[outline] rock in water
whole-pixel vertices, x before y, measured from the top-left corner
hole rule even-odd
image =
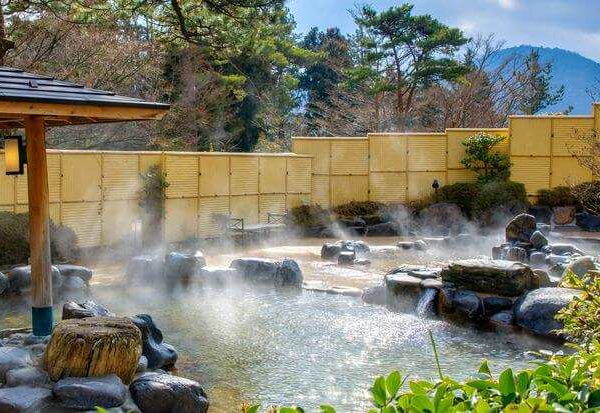
[[[519,242],[517,241],[528,242],[531,238],[531,237],[536,230],[536,220],[534,216],[527,214],[520,214],[515,217],[507,224],[506,229],[506,241],[509,242]]]
[[[164,269],[166,278],[173,280],[173,279],[186,282],[190,280],[193,276],[197,274],[202,267],[206,266],[206,261],[203,255],[200,251],[192,253],[172,252],[166,255],[165,260],[165,265]]]
[[[291,259],[284,259],[279,265],[278,269],[277,269],[275,281],[276,281],[276,285],[283,286],[293,286],[300,287],[302,286],[303,278],[302,272],[297,262]]]
[[[140,331],[130,319],[111,317],[93,317],[89,318],[64,320],[57,324],[47,345],[43,360],[44,369],[48,372],[53,381],[68,377],[79,377],[102,376],[112,374],[119,376],[124,383],[129,383],[134,376],[142,350],[142,336]]]
[[[596,270],[596,265],[595,265],[593,257],[589,256],[584,256],[576,258],[567,265],[563,274],[563,280],[568,272],[571,272],[577,276],[578,278],[582,278],[591,271]]]
[[[52,393],[49,389],[41,388],[34,388],[27,386],[20,386],[16,387],[0,388],[0,412],[5,413],[32,413],[41,412],[45,406],[49,404],[52,398]]]
[[[109,408],[121,406],[125,402],[127,395],[127,388],[123,383],[119,377],[114,374],[100,377],[69,377],[58,381],[53,388],[53,393],[60,402],[61,406],[72,409],[83,410],[94,410],[96,407]]]
[[[351,265],[354,263],[355,257],[356,257],[354,252],[352,251],[342,251],[338,256],[338,264],[341,265]]]
[[[535,249],[540,249],[547,245],[548,245],[548,240],[544,234],[541,231],[537,230],[531,235],[530,242]]]
[[[92,317],[115,317],[115,315],[106,308],[102,306],[95,303],[94,301],[89,300],[81,304],[78,304],[72,301],[68,302],[63,305],[62,320],[70,319],[78,319]]]
[[[7,290],[9,292],[18,292],[29,289],[31,285],[31,267],[29,266],[21,266],[12,268],[7,274],[9,284]],[[62,283],[62,279],[60,273],[56,267],[52,266],[51,268],[53,288],[61,287]]]
[[[10,370],[6,373],[6,383],[7,387],[15,387],[24,385],[33,387],[46,385],[50,380],[47,373],[34,367],[23,367]]]
[[[329,260],[336,259],[339,253],[341,252],[342,246],[340,242],[336,243],[327,243],[323,244],[321,251],[321,258],[324,259]]]
[[[63,264],[61,265],[56,265],[56,267],[60,273],[64,277],[77,277],[83,280],[88,286],[93,274],[92,270],[82,266],[67,264]]]
[[[571,223],[575,219],[576,207],[567,206],[565,207],[554,207],[553,210],[552,220],[555,224],[560,225],[565,225]]]
[[[166,374],[147,373],[134,381],[129,387],[134,403],[145,413],[207,413],[209,406],[207,395],[197,382],[183,378]]]
[[[147,314],[139,314],[131,319],[141,333],[142,347],[142,354],[148,359],[148,367],[153,369],[160,368],[166,368],[171,367],[175,364],[178,357],[177,353],[173,346],[163,342],[163,335],[161,331],[155,324],[151,316]],[[136,367],[137,365],[139,360],[136,360]]]
[[[142,255],[131,258],[127,266],[126,275],[129,280],[154,280],[161,276],[163,271],[163,263],[160,257],[156,255]]]
[[[557,337],[560,335],[556,331],[562,328],[562,324],[555,319],[556,314],[569,303],[572,299],[580,294],[578,290],[563,288],[541,288],[529,292],[518,300],[514,307],[514,315],[515,321],[518,325],[535,334],[548,337]]]
[[[505,296],[519,296],[534,286],[534,276],[532,271],[529,266],[521,263],[501,260],[491,260],[470,259],[453,262],[442,270],[441,277],[444,282],[453,283],[457,288],[462,289],[471,290],[476,292],[494,294]]]
[[[6,383],[6,373],[10,370],[23,367],[27,367],[31,365],[32,361],[30,352],[18,347],[0,347],[0,383]]]

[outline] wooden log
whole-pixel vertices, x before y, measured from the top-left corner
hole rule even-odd
[[[44,120],[43,116],[26,116],[25,122],[27,161],[29,212],[30,256],[32,275],[32,312],[33,334],[40,336],[49,335],[52,330],[53,321],[52,316],[52,286],[49,229],[49,197]]]
[[[92,317],[90,318],[64,320],[57,324],[44,353],[43,365],[53,381],[57,381],[65,377],[90,377],[117,374],[125,384],[130,383],[136,371],[142,351],[141,332],[129,318],[102,317]]]

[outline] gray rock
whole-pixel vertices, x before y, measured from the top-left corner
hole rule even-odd
[[[234,269],[229,267],[215,266],[204,266],[199,271],[197,279],[201,284],[205,285],[220,286],[234,284],[240,279],[238,271]]]
[[[483,293],[496,294],[506,296],[517,296],[532,288],[534,279],[532,270],[529,266],[515,262],[500,260],[471,259],[453,262],[442,270],[441,275],[442,281],[454,284],[458,288]]]
[[[142,337],[142,355],[146,357],[148,361],[148,367],[152,369],[172,367],[176,362],[178,355],[173,346],[163,342],[163,336],[162,332],[156,325],[150,315],[146,314],[140,314],[130,318],[140,330]]]
[[[0,383],[6,383],[6,373],[10,370],[23,367],[29,367],[32,363],[31,355],[29,351],[16,347],[0,347]]]
[[[105,408],[117,407],[121,405],[126,401],[127,393],[127,388],[118,376],[112,374],[107,376],[97,377],[67,377],[56,382],[53,388],[53,393],[63,407],[82,410],[89,409],[93,409],[98,406]]]
[[[65,277],[63,281],[62,288],[65,291],[83,291],[87,289],[88,285],[81,278],[77,277]]]
[[[172,280],[174,279],[184,281],[188,281],[199,272],[202,267],[206,266],[206,261],[201,251],[197,251],[193,252],[170,252],[165,257],[164,274],[167,279]]]
[[[354,252],[357,256],[362,255],[370,251],[370,247],[363,241],[359,240],[358,241],[350,240],[341,241],[341,251],[349,251]]]
[[[197,382],[180,377],[164,374],[146,374],[133,381],[129,387],[133,399],[137,406],[145,413],[163,413],[167,412],[190,413],[207,413],[209,406],[207,395]]]
[[[576,215],[576,225],[581,228],[585,231],[600,231],[600,216],[593,215],[585,211],[586,212],[578,213]]]
[[[381,305],[385,305],[386,301],[386,288],[384,284],[364,289],[361,296],[362,301],[368,304]]]
[[[358,258],[356,259],[355,259],[353,264],[356,266],[369,266],[371,265],[371,261],[369,259],[365,258]]]
[[[520,214],[515,217],[507,224],[506,229],[506,241],[509,242],[519,241],[528,242],[536,229],[536,220],[534,216],[527,214]]]
[[[536,251],[532,251],[529,257],[529,260],[530,266],[535,267],[541,267],[545,265],[546,261],[546,254],[542,252]]]
[[[536,286],[539,288],[549,287],[553,287],[557,285],[557,283],[551,280],[549,274],[545,271],[541,269],[535,269],[533,271],[536,281]]]
[[[490,317],[490,323],[498,328],[505,328],[514,325],[514,317],[512,311],[502,311],[495,314]]]
[[[411,276],[406,273],[394,273],[392,274],[387,274],[384,278],[386,286],[388,291],[395,295],[400,295],[404,293],[411,292],[420,291],[421,279]]]
[[[443,286],[443,284],[439,279],[435,278],[426,278],[428,279],[423,279],[420,284],[422,289],[427,289],[431,288],[440,290]]]
[[[15,293],[27,290],[31,287],[31,268],[28,264],[27,266],[21,266],[15,267],[8,271],[6,275],[8,279],[8,287],[5,291]],[[57,288],[61,286],[62,280],[60,273],[56,267],[52,266],[51,268],[53,288]]]
[[[368,226],[365,235],[369,237],[378,236],[394,236],[401,235],[402,231],[401,226],[394,222],[385,222],[379,224]]]
[[[550,254],[546,256],[546,261],[547,265],[552,266],[559,264],[562,264],[565,268],[571,260],[571,256],[566,256],[560,255]]]
[[[327,243],[323,244],[321,251],[321,258],[328,260],[332,260],[337,259],[337,257],[341,251],[342,247],[341,242],[336,242],[338,243]]]
[[[72,277],[72,276],[81,278],[87,285],[91,281],[93,274],[92,270],[88,268],[82,266],[67,264],[61,264],[56,266],[60,273],[64,277]]]
[[[354,252],[352,251],[343,251],[341,252],[340,252],[337,258],[338,260],[338,264],[343,265],[352,265],[354,262],[356,256]]]
[[[492,249],[492,259],[495,260],[504,259],[505,257],[505,251],[506,247],[502,246],[493,246]]]
[[[562,324],[555,319],[556,314],[569,303],[572,299],[581,293],[577,290],[565,288],[541,288],[529,292],[518,300],[514,307],[514,316],[516,324],[535,334],[547,337],[556,337],[560,335],[556,331],[562,328]]]
[[[429,247],[426,241],[422,240],[418,240],[414,242],[414,248],[419,251],[426,251]]]
[[[495,314],[503,311],[510,310],[513,305],[513,300],[509,298],[505,297],[495,296],[488,296],[481,299],[482,305],[483,315],[486,317],[490,317]]]
[[[516,246],[508,248],[506,255],[506,260],[510,261],[526,263],[528,262],[528,254],[526,249],[519,247]]]
[[[231,262],[230,267],[237,270],[245,280],[252,282],[263,283],[273,283],[276,277],[279,263],[273,260],[258,258],[237,258]]]
[[[547,245],[548,245],[548,240],[544,234],[541,231],[537,230],[531,235],[530,242],[535,249],[540,249]]]
[[[557,255],[561,255],[576,254],[585,255],[584,252],[579,249],[573,245],[571,244],[552,244],[551,247],[551,253]]]
[[[34,387],[40,387],[50,382],[50,379],[48,375],[45,371],[32,367],[23,367],[10,370],[6,374],[6,387],[15,387],[24,385]]]
[[[576,208],[571,206],[564,207],[553,207],[552,222],[558,225],[565,225],[573,222],[575,218]]]
[[[473,291],[467,291],[457,290],[453,288],[448,288],[444,287],[439,290],[438,302],[440,313],[444,314],[457,316],[471,320],[476,320],[480,319],[483,313],[483,307],[480,299]]]
[[[563,274],[563,278],[566,274],[568,270],[573,273],[579,278],[582,278],[590,271],[596,270],[596,266],[593,257],[589,256],[584,256],[576,258],[567,265]]]
[[[62,316],[62,320],[71,319],[79,319],[91,317],[113,317],[116,315],[103,306],[95,303],[94,301],[89,300],[85,302],[80,304],[71,301],[67,302],[63,305]]]
[[[27,386],[19,386],[17,387],[6,387],[0,389],[0,412],[5,413],[36,413],[42,411],[44,407],[48,405],[52,398],[52,393],[49,389],[41,388],[34,388]]]
[[[439,277],[441,272],[441,269],[430,269],[424,268],[422,269],[408,269],[407,271],[408,275],[416,277],[422,279],[420,280],[440,278]]]
[[[303,275],[298,263],[294,260],[286,258],[279,264],[276,272],[275,279],[275,284],[278,286],[286,286],[301,287],[303,280]]]
[[[140,255],[131,258],[127,265],[126,276],[129,280],[136,281],[148,281],[155,280],[162,276],[163,270],[163,259],[157,255]]]
[[[0,295],[2,295],[9,287],[9,281],[7,276],[1,272],[0,273]]]
[[[139,360],[137,370],[136,368],[136,373],[142,373],[148,370],[148,359],[143,355],[141,355]]]

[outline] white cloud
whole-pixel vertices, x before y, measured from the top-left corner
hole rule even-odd
[[[508,9],[516,9],[518,5],[518,4],[517,0],[498,0],[498,3],[501,8]]]

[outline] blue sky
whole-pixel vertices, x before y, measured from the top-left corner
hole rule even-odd
[[[506,46],[529,44],[536,46],[557,47],[573,51],[600,62],[600,0],[414,0],[409,2],[415,5],[415,13],[430,14],[447,24],[460,27],[469,35],[496,33],[497,39],[506,41]],[[336,26],[341,28],[343,32],[350,33],[354,32],[354,23],[348,11],[358,4],[367,3],[378,9],[384,9],[394,5],[400,5],[404,1],[382,0],[288,0],[288,6],[296,18],[298,32],[303,33],[313,26],[324,28]]]

